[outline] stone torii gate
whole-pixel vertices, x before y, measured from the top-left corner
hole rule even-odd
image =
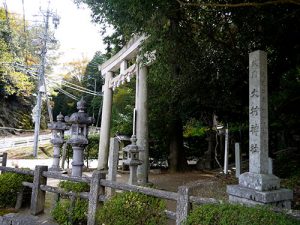
[[[126,82],[129,82],[136,74],[136,94],[133,127],[133,134],[136,134],[137,140],[137,145],[140,152],[139,154],[139,158],[143,163],[138,167],[137,174],[139,183],[144,184],[148,182],[149,158],[148,131],[148,120],[147,97],[147,79],[148,69],[146,65],[139,61],[139,49],[141,45],[146,38],[145,36],[139,36],[131,39],[126,46],[125,46],[114,56],[99,66],[99,70],[104,78],[105,79],[105,83],[102,88],[103,93],[103,101],[99,149],[98,158],[98,170],[106,170],[108,167],[108,157],[110,138],[110,130],[112,107],[112,102],[113,92],[117,87]],[[128,60],[135,60],[136,63],[128,67]],[[119,70],[120,74],[116,74]]]

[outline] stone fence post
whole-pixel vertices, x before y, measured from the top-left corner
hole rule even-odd
[[[4,154],[3,152],[1,156],[0,154],[1,159],[2,158],[1,162],[2,166],[6,166],[7,162],[7,152],[4,152]]]
[[[48,166],[36,166],[34,172],[34,177],[32,191],[31,199],[31,203],[30,210],[32,215],[36,215],[43,212],[44,210],[45,200],[45,196],[46,192],[41,190],[40,187],[40,185],[46,185],[47,181],[47,178],[41,175],[44,171],[48,171]]]
[[[88,216],[87,225],[96,225],[96,215],[97,209],[99,205],[99,200],[98,202],[99,195],[104,195],[105,193],[105,187],[100,185],[100,183],[101,179],[105,179],[106,176],[104,172],[102,171],[97,170],[93,172],[92,179],[90,185],[89,201],[88,210]]]
[[[6,167],[7,161],[7,152],[3,152],[5,153],[0,154],[0,165],[4,167]],[[0,171],[0,174],[6,173],[4,171]]]
[[[184,222],[188,215],[191,205],[189,202],[189,200],[190,188],[186,186],[179,186],[178,189],[178,196],[176,210],[176,225],[180,225]]]
[[[108,172],[108,180],[112,181],[116,181],[117,172],[119,156],[119,143],[118,138],[112,138],[111,137],[110,142],[109,160],[108,167],[109,167]],[[107,195],[110,196],[114,195],[115,191],[115,190],[111,188],[107,188]]]
[[[236,178],[240,178],[239,177],[241,173],[241,158],[240,143],[236,142],[235,145],[235,162],[236,172],[235,174]]]

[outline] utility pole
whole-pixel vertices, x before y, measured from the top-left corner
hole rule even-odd
[[[35,105],[36,111],[34,117],[35,126],[34,133],[34,137],[33,156],[36,158],[38,154],[38,143],[39,139],[40,123],[41,118],[42,100],[43,94],[46,93],[45,72],[46,58],[47,48],[47,44],[49,40],[49,20],[50,16],[53,16],[53,21],[55,28],[56,28],[59,22],[59,20],[57,16],[52,13],[49,9],[49,4],[44,19],[45,24],[44,31],[42,39],[42,47],[40,55],[41,59],[40,61],[39,72],[38,89],[37,100],[36,107]],[[51,110],[51,108],[49,112],[49,101],[48,103],[48,107],[49,115],[51,123],[53,122]],[[48,97],[47,100],[48,102]]]
[[[94,79],[94,91],[96,94],[96,86],[97,88],[96,83],[96,78],[92,78]],[[94,111],[95,107],[94,106],[94,102],[93,105],[93,113],[92,117],[95,118],[94,115]],[[95,98],[95,94],[93,97],[93,101]],[[96,123],[95,128],[97,125]]]

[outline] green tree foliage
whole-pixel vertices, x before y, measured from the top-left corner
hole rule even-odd
[[[93,58],[89,63],[87,59],[78,60],[68,63],[65,68],[67,72],[64,75],[63,82],[65,81],[87,89],[101,93],[103,82],[102,78],[98,69],[98,65],[103,63],[105,60],[105,56],[99,52],[96,52]],[[102,96],[94,96],[78,90],[69,87],[67,87],[71,85],[67,83],[67,86],[62,86],[61,88],[71,94],[78,98],[83,97],[86,102],[87,109],[87,113],[95,118],[95,122],[98,122],[98,127],[100,122],[99,119],[99,115],[102,103]],[[69,115],[77,111],[76,106],[76,101],[63,93],[60,92],[53,96],[53,101],[55,102],[53,111],[55,116],[62,112],[63,115]],[[70,86],[74,87],[73,85]]]
[[[225,3],[221,1],[188,1],[189,4],[205,4],[200,7],[189,7],[172,0],[137,1],[131,0],[127,1],[113,0],[104,1],[94,0],[76,0],[88,4],[92,10],[95,22],[105,22],[114,26],[117,35],[106,39],[111,42],[110,49],[130,39],[131,35],[144,33],[149,36],[144,47],[144,51],[156,49],[156,62],[150,67],[149,82],[149,121],[151,138],[158,141],[163,149],[169,148],[169,158],[172,171],[180,168],[184,164],[183,139],[183,127],[192,117],[199,121],[203,126],[212,127],[212,115],[217,114],[222,122],[244,125],[248,119],[248,53],[258,49],[268,52],[269,97],[270,125],[272,149],[294,145],[292,135],[299,135],[299,110],[294,107],[299,101],[299,49],[300,29],[298,25],[300,21],[299,4],[268,4],[255,7],[219,7],[217,3]],[[244,3],[244,1],[225,1],[229,4]]]
[[[131,136],[132,134],[132,127],[133,115],[135,95],[135,90],[132,86],[136,82],[132,82],[116,89],[114,92],[113,100],[112,115],[112,126],[111,133],[112,135],[119,134],[123,134]]]
[[[100,93],[102,92],[102,86],[104,83],[104,81],[101,74],[98,69],[98,66],[102,64],[102,63],[106,61],[106,56],[100,52],[96,52],[92,60],[88,63],[85,71],[85,75],[83,83],[85,87],[86,87],[94,91],[96,91]],[[84,97],[88,104],[87,103],[88,108],[87,111],[90,115],[94,117],[96,126],[100,127],[100,115],[102,107],[102,96],[98,96],[86,95]]]
[[[28,28],[25,33],[24,28],[28,24],[16,16],[9,13],[2,8],[0,8],[0,101],[2,104],[0,108],[0,126],[8,126],[28,129],[32,126],[30,111],[31,113],[31,106],[33,102],[32,94],[34,90],[34,84],[35,80],[30,76],[20,69],[18,65],[22,64],[30,66],[38,63],[38,59],[37,52],[38,48],[33,45],[32,39],[36,37],[36,28]],[[14,115],[13,119],[10,115]]]
[[[34,88],[32,80],[28,75],[23,73],[16,70],[13,64],[24,61],[24,53],[28,50],[24,49],[27,46],[21,46],[22,42],[20,41],[25,35],[22,28],[21,20],[16,17],[12,17],[13,19],[9,24],[11,25],[8,27],[5,10],[1,8],[0,11],[0,61],[0,84],[1,88],[0,95],[2,98],[14,95],[17,96],[29,96],[32,92]],[[11,13],[7,15],[12,16]]]

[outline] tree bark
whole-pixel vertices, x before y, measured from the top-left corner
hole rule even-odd
[[[181,118],[177,115],[175,119],[170,122],[169,129],[169,170],[170,172],[174,172],[183,171],[187,169],[187,161],[185,155],[183,144],[183,127]]]

